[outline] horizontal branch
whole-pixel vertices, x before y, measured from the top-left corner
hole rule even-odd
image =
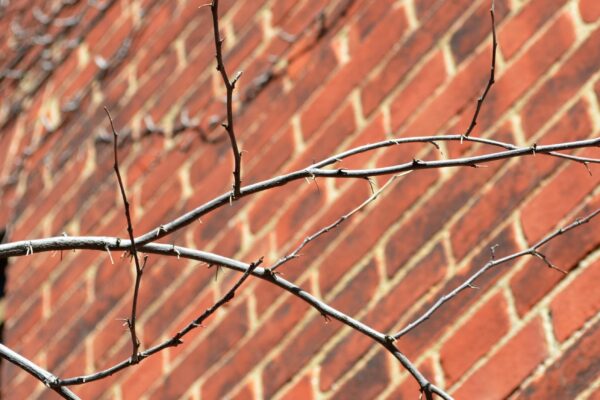
[[[453,167],[473,167],[484,163],[528,155],[543,154],[588,163],[600,163],[600,159],[585,159],[577,160],[572,156],[564,155],[557,152],[588,147],[595,147],[600,145],[600,138],[548,145],[534,145],[526,147],[520,147],[497,141],[459,135],[444,135],[387,140],[355,148],[318,162],[306,168],[250,185],[241,188],[239,198],[280,186],[299,179],[320,177],[339,178],[362,178],[380,175],[392,174],[421,169],[431,169]],[[322,168],[354,155],[381,148],[407,143],[421,142],[426,143],[433,143],[437,141],[459,141],[461,140],[482,143],[507,149],[508,150],[477,156],[443,160],[427,161],[416,160],[406,163],[388,167],[358,170],[332,169],[327,170]],[[135,243],[140,244],[145,244],[163,237],[190,224],[197,219],[218,208],[230,203],[231,192],[227,192],[212,200],[184,214],[168,223],[162,225],[136,238]]]

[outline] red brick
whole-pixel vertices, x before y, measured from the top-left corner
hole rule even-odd
[[[579,10],[581,14],[584,21],[590,23],[595,22],[600,16],[600,4],[593,0],[579,0]]]
[[[368,361],[364,366],[334,394],[332,398],[336,400],[354,398],[374,398],[386,388],[390,381],[387,356],[386,352],[382,349],[377,352],[375,356]]]
[[[381,236],[417,199],[419,195],[435,182],[438,174],[434,171],[421,171],[413,173],[404,177],[379,200],[377,205],[359,224],[355,224],[334,250],[321,260],[319,281],[322,293],[327,293],[347,271],[369,251]]]
[[[468,17],[454,34],[450,37],[450,46],[453,53],[456,64],[459,64],[472,53],[479,44],[485,39],[491,40],[491,30],[492,32],[490,13],[490,3],[484,0]],[[505,16],[510,12],[509,3],[505,0],[495,2],[495,19],[497,26],[500,25]]]
[[[511,278],[510,285],[514,295],[516,308],[520,315],[524,314],[539,301],[560,281],[565,278],[562,273],[550,269],[540,260],[536,258],[527,262],[524,267]],[[597,247],[600,241],[597,234],[600,219],[592,221],[573,230],[561,235],[541,249],[544,255],[555,265],[565,271],[569,271],[576,267],[578,262]],[[594,198],[592,202],[576,213],[577,217],[583,217],[600,207],[600,199]],[[532,285],[533,280],[536,284]]]
[[[302,154],[299,159],[295,159],[289,169],[292,171],[297,169],[304,168],[318,160],[322,159],[333,153],[340,143],[340,138],[351,134],[355,128],[355,124],[351,108],[346,106],[339,115],[316,136]],[[252,232],[256,232],[271,218],[272,214],[263,212],[266,209],[270,209],[273,204],[281,204],[290,198],[290,193],[297,193],[297,189],[299,185],[306,185],[305,181],[289,184],[285,187],[267,194],[263,194],[260,199],[254,202],[250,209],[249,216],[249,223]]]
[[[492,268],[474,282],[478,290],[465,290],[447,302],[427,320],[399,339],[398,345],[409,358],[416,359],[426,351],[440,337],[451,328],[452,324],[473,306],[489,290],[493,290],[494,285],[506,271],[501,268]],[[422,315],[439,299],[464,283],[466,279],[482,268],[490,260],[490,253],[489,248],[484,248],[466,267],[456,272],[443,283],[434,287],[425,303],[409,313],[402,323],[402,328]],[[496,251],[497,258],[510,254],[519,250],[512,227],[507,227],[495,237],[491,239],[490,243],[498,244]]]
[[[270,397],[280,387],[294,377],[319,350],[327,340],[337,332],[341,325],[335,320],[324,319],[321,315],[317,315],[305,326],[295,339],[280,350],[279,354],[266,365],[263,372],[263,388],[265,397]],[[363,269],[336,297],[330,304],[334,307],[351,316],[358,312],[364,305],[373,296],[379,282],[374,265],[371,263],[366,265]]]
[[[253,345],[246,345],[242,347],[224,367],[215,372],[203,386],[202,391],[204,395],[210,398],[220,398],[265,357],[264,352],[255,349],[269,349],[275,347],[283,338],[286,333],[304,317],[308,308],[307,304],[297,298],[288,296],[286,300],[278,306],[271,318],[277,321],[278,329],[274,330],[270,329],[258,329],[248,341]],[[280,296],[282,289],[278,289]],[[269,324],[268,320],[263,323]]]
[[[500,45],[499,50],[507,60],[513,57],[516,52],[520,50],[536,31],[541,30],[546,22],[551,20],[553,15],[564,5],[565,0],[560,0],[549,2],[542,0],[532,0],[526,4],[517,14],[507,20],[498,30],[498,38]]]
[[[457,330],[444,344],[440,350],[440,360],[446,376],[445,385],[450,386],[464,375],[468,369],[491,349],[508,332],[510,325],[506,301],[500,293],[490,299]]]
[[[292,128],[288,128],[280,135],[276,138],[262,151],[254,153],[245,152],[243,156],[243,161],[245,166],[244,181],[248,184],[271,178],[285,164],[290,160],[294,152],[295,147]]]
[[[188,348],[189,352],[174,369],[167,374],[163,374],[159,387],[150,397],[155,398],[177,398],[184,394],[194,381],[199,378],[198,370],[204,372],[221,359],[236,345],[240,338],[244,336],[248,329],[247,312],[247,305],[239,302],[234,308],[229,310],[219,325],[201,340]]]
[[[518,393],[518,397],[524,399],[559,398],[574,398],[596,380],[600,371],[598,364],[600,357],[600,323],[596,322],[556,360],[549,366],[543,375],[532,382]]]
[[[599,175],[596,173],[590,176],[583,165],[572,163],[558,173],[533,197],[528,200],[521,210],[523,227],[526,237],[531,241],[536,241],[540,239],[571,211],[584,201],[584,199],[598,184]],[[564,196],[567,192],[570,196]],[[590,150],[588,156],[592,155]],[[592,171],[595,166],[591,166]]]
[[[359,8],[361,14],[356,19],[354,23],[350,26],[351,36],[356,39],[356,43],[353,43],[352,52],[356,51],[358,46],[368,38],[370,34],[394,7],[393,0],[383,0],[371,4],[367,7],[363,6]]]
[[[132,399],[130,400],[138,399],[143,396],[143,395],[153,383],[160,379],[160,378],[164,373],[163,369],[164,357],[163,353],[157,353],[152,356],[147,358],[138,365],[132,368],[128,377],[120,384],[122,396],[124,400]]]
[[[465,9],[471,2],[462,0],[454,2],[440,2],[439,7],[432,7],[433,12],[427,12],[420,28],[411,34],[401,46],[391,52],[392,56],[379,74],[373,76],[367,80],[362,96],[363,112],[368,116],[381,102],[383,98],[407,76],[409,72],[418,62],[435,44],[449,26],[456,21],[457,17],[463,14]]]
[[[475,190],[483,185],[494,173],[494,167],[489,168],[461,170],[439,188],[436,196],[432,197],[411,216],[408,220],[404,221],[390,239],[386,248],[386,256],[394,262],[387,264],[388,275],[393,276],[409,257],[440,230],[445,223],[469,200]],[[420,180],[419,174],[423,171],[417,171],[407,177]],[[411,192],[416,192],[413,183]]]
[[[385,16],[357,51],[355,56],[327,83],[307,108],[303,111],[301,119],[302,127],[302,132],[305,137],[311,137],[316,130],[320,127],[327,117],[331,114],[358,83],[360,79],[372,69],[375,64],[404,33],[407,26],[405,11],[403,7],[399,7]]]
[[[539,318],[531,321],[506,343],[483,365],[455,390],[454,397],[462,399],[477,399],[482,398],[491,399],[504,399],[516,389],[526,377],[530,375],[535,369],[547,356],[547,346],[541,320]]]
[[[305,376],[302,378],[291,387],[284,392],[285,393],[281,399],[282,400],[291,400],[302,399],[311,400],[316,399],[312,389],[312,385],[310,380],[310,376]]]
[[[232,17],[232,21],[235,31],[240,31],[247,27],[251,22],[255,22],[258,17],[260,10],[263,6],[266,0],[256,0],[258,1],[247,2],[241,3],[240,7],[236,9],[234,14]]]
[[[155,343],[169,326],[175,321],[186,308],[192,305],[197,307],[196,314],[200,315],[205,309],[212,305],[213,299],[212,293],[204,294],[195,299],[212,279],[212,274],[204,268],[197,268],[178,285],[173,284],[168,275],[160,273],[154,274],[152,281],[142,280],[142,286],[147,295],[140,293],[140,304],[147,307],[153,304],[157,307],[153,313],[145,315],[144,328],[144,339],[148,344]],[[175,289],[168,296],[161,298],[156,304],[155,302],[162,293],[161,288],[167,284]],[[176,266],[170,265],[159,265],[160,269],[183,268],[183,265]],[[173,278],[182,275],[182,271],[174,274]],[[207,321],[207,326],[212,321]]]
[[[486,98],[477,120],[477,129],[473,132],[483,132],[501,119],[503,115],[531,89],[537,81],[541,79],[551,66],[564,55],[575,40],[574,27],[568,14],[561,14],[545,32],[519,57],[500,75],[496,74],[496,82]],[[472,105],[468,107],[462,115],[461,122],[457,125],[463,130],[469,126],[474,110]]]
[[[392,101],[391,108],[391,113],[392,131],[395,132],[408,120],[431,95],[436,88],[440,87],[447,77],[443,55],[439,50],[430,59],[420,70],[406,87],[396,95]]]
[[[488,233],[509,217],[516,207],[538,186],[552,173],[560,166],[559,160],[555,158],[531,156],[520,160],[505,172],[488,191],[480,195],[478,199],[471,207],[468,214],[458,221],[451,230],[453,248],[458,258],[464,257],[471,248],[485,238]],[[558,122],[552,128],[543,138],[544,143],[563,140],[572,140],[576,138],[584,138],[588,136],[592,128],[583,103],[578,103]],[[540,224],[540,220],[534,220],[533,223]],[[473,219],[471,215],[477,215],[478,219]],[[526,214],[523,219],[530,219]],[[568,139],[565,132],[569,132]],[[542,220],[548,218],[544,216]]]
[[[551,304],[551,314],[553,319],[555,334],[558,340],[562,342],[569,337],[586,322],[590,318],[596,315],[600,309],[600,294],[596,287],[596,283],[600,280],[600,261],[597,261],[586,267],[584,271],[559,293],[553,300]]]
[[[381,331],[389,331],[403,316],[410,307],[421,297],[425,296],[430,288],[434,287],[445,277],[446,271],[445,266],[447,262],[441,246],[437,245],[430,254],[413,268],[407,274],[400,282],[390,289],[386,295],[376,303],[360,321]],[[321,364],[320,375],[320,389],[327,392],[343,374],[353,367],[373,343],[370,339],[356,333],[351,333],[330,350],[326,354]]]
[[[600,29],[596,29],[564,63],[548,81],[542,86],[537,91],[525,104],[521,112],[523,128],[528,138],[534,135],[551,116],[555,114],[557,109],[576,94],[581,88],[600,67],[600,62],[596,54],[596,50],[600,41]]]
[[[408,399],[415,398],[421,395],[421,388],[415,379],[410,374],[405,374],[404,380],[401,383],[396,389],[385,397],[386,400],[397,399]],[[431,359],[427,359],[417,365],[418,370],[432,383],[436,384],[434,377],[435,376],[433,363]]]

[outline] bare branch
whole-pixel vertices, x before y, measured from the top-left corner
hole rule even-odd
[[[486,86],[482,95],[478,98],[476,108],[469,126],[464,134],[465,137],[468,137],[477,124],[477,118],[479,114],[484,101],[491,87],[495,82],[496,55],[497,51],[497,43],[495,23],[494,4],[494,0],[492,0],[490,11],[492,30],[492,56],[491,61],[490,76]]]
[[[433,313],[439,309],[443,304],[455,297],[461,292],[466,289],[475,287],[473,282],[492,268],[524,256],[531,255],[541,258],[550,268],[555,269],[565,274],[566,272],[553,265],[547,258],[538,251],[539,248],[562,234],[588,222],[600,213],[600,208],[581,219],[577,219],[572,223],[553,232],[542,239],[527,249],[512,254],[499,259],[493,258],[455,289],[439,298],[427,311],[400,331],[392,336],[396,339],[402,337],[425,321],[429,319]]]
[[[213,0],[210,5],[212,15],[214,39],[216,52],[217,69],[220,73],[226,89],[227,122],[223,125],[227,132],[229,137],[234,158],[234,169],[233,173],[234,177],[233,192],[232,198],[236,199],[240,197],[241,181],[241,152],[239,151],[234,129],[233,112],[233,93],[236,84],[241,75],[241,71],[237,73],[232,81],[230,81],[224,65],[222,54],[222,44],[224,40],[220,35],[219,28],[218,10],[219,0]]]
[[[116,131],[110,114],[106,106],[104,109],[109,119],[113,134],[114,152],[114,170],[117,177],[119,187],[124,206],[124,210],[127,222],[127,229],[130,241],[129,250],[134,260],[136,273],[135,280],[131,316],[126,322],[130,332],[132,345],[132,354],[131,358],[134,363],[138,362],[137,356],[140,343],[136,333],[136,319],[138,294],[144,267],[147,259],[145,257],[143,266],[140,263],[135,242],[130,210],[130,206],[128,201],[119,168],[118,153],[118,135]]]
[[[239,198],[280,186],[299,179],[318,177],[343,178],[361,178],[380,175],[395,174],[418,169],[432,169],[454,167],[470,167],[484,163],[534,154],[543,154],[563,158],[569,158],[557,152],[582,148],[600,146],[600,138],[596,138],[578,141],[531,147],[521,147],[492,140],[470,137],[466,138],[461,135],[446,135],[387,140],[355,148],[315,163],[306,168],[250,185],[241,188]],[[340,169],[332,170],[322,169],[322,167],[333,164],[342,159],[376,149],[406,143],[441,141],[459,141],[463,139],[500,147],[508,150],[476,156],[442,160],[422,161],[417,164],[410,162],[389,167],[359,170],[348,170]],[[186,226],[206,214],[231,202],[231,193],[227,192],[167,223],[162,225],[162,233],[156,228],[136,238],[136,243],[143,244],[156,240]],[[588,159],[590,163],[600,163],[600,159]]]

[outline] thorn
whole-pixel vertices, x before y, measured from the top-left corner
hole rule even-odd
[[[500,244],[496,244],[490,247],[491,255],[491,259],[494,260],[495,260],[495,249],[500,246],[498,245]]]
[[[109,245],[105,245],[105,249],[107,252],[109,256],[111,263],[112,264],[114,265],[114,261],[112,257],[112,255],[108,246]]]

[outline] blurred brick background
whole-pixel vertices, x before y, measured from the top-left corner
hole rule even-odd
[[[215,69],[210,14],[201,1],[114,0],[26,1],[0,1],[0,227],[7,227],[10,241],[58,235],[128,235],[112,166],[111,134],[103,106],[109,107],[121,136],[120,154],[138,235],[230,189],[232,164],[229,145],[219,124],[224,114],[224,89]],[[244,70],[235,95],[236,127],[243,154],[243,179],[246,184],[299,168],[344,149],[386,138],[464,131],[490,72],[489,0],[265,0],[225,1],[221,3],[225,62],[230,74]],[[285,277],[356,318],[386,332],[397,331],[489,259],[492,244],[498,257],[526,247],[554,229],[600,206],[599,170],[540,156],[472,168],[414,172],[399,180],[386,194],[345,224],[308,246],[302,257],[281,267]],[[553,241],[545,252],[553,263],[570,272],[566,277],[535,259],[524,259],[491,272],[478,282],[479,289],[463,293],[397,344],[435,383],[462,399],[500,399],[512,396],[529,399],[600,399],[600,372],[600,222],[595,221]],[[328,322],[297,299],[263,282],[249,281],[230,304],[184,342],[108,379],[73,388],[83,398],[234,399],[413,399],[419,397],[417,383],[379,347],[335,321]],[[597,136],[600,129],[600,2],[593,0],[496,0],[499,43],[497,81],[486,102],[474,134],[526,145],[559,142]],[[11,260],[7,273],[3,342],[62,377],[91,373],[130,356],[130,339],[121,319],[129,316],[133,274],[128,261],[91,251],[36,254]],[[371,191],[365,181],[318,179],[316,183],[303,181],[236,201],[170,237],[167,241],[249,261],[264,255],[267,265],[291,250],[307,236],[367,199]],[[236,276],[187,261],[150,255],[140,294],[139,334],[144,348],[170,336],[219,297]],[[481,153],[483,147],[442,143],[443,156],[430,145],[410,145],[381,150],[342,162],[343,167],[384,166],[417,158],[428,159]],[[56,394],[5,361],[2,365],[2,399],[55,398]]]

